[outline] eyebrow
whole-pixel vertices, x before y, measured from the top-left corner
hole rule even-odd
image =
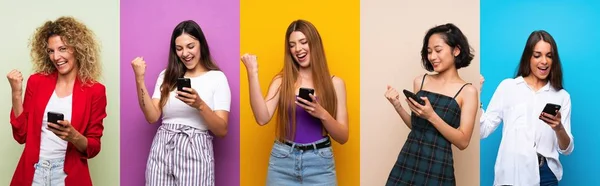
[[[544,52],[539,51],[535,51],[534,49],[533,53],[538,53],[542,54]],[[549,51],[551,52],[547,52],[547,54],[550,53],[551,54],[553,52]]]
[[[298,39],[297,41],[305,41],[308,39],[304,38],[300,38],[302,39]],[[293,43],[291,42],[296,42],[291,40],[287,42]]]
[[[176,44],[177,47],[188,46],[192,44],[196,44],[194,42],[190,42],[190,43],[182,45],[178,45]]]

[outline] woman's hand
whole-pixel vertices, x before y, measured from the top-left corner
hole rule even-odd
[[[295,102],[296,104],[305,109],[305,111],[306,111],[314,117],[323,120],[329,113],[316,101],[316,97],[314,95],[310,94],[309,95],[313,101],[311,102],[300,97],[297,97],[297,99]]]
[[[249,54],[245,53],[247,54],[242,55],[241,58],[240,58],[246,68],[248,72],[257,72],[258,70],[257,56],[255,55]]]
[[[418,116],[424,119],[429,120],[435,113],[427,97],[421,97],[421,98],[425,103],[425,105],[422,105],[417,102],[411,98],[406,99],[410,108],[410,110]]]
[[[188,105],[196,109],[201,110],[204,104],[204,102],[197,93],[198,92],[191,88],[185,87],[182,89],[185,91],[177,91],[177,95],[176,98],[182,101]]]
[[[72,142],[76,141],[81,134],[76,130],[73,127],[68,120],[59,120],[58,123],[59,124],[48,122],[48,130],[52,131],[55,135],[64,140],[70,142]]]
[[[559,131],[563,129],[565,129],[564,128],[561,121],[561,114],[559,110],[557,110],[556,113],[557,113],[556,115],[552,115],[547,113],[542,112],[542,113],[539,118],[546,123],[555,131]]]
[[[138,79],[142,78],[143,79],[145,75],[146,66],[146,62],[144,61],[143,57],[136,57],[131,63],[133,70],[134,70],[135,78]]]
[[[13,93],[18,92],[18,93],[22,92],[22,86],[23,78],[22,74],[19,70],[15,69],[14,69],[7,74],[7,78],[11,87]]]
[[[399,96],[400,98],[400,96],[396,89],[388,85],[387,88],[387,90],[384,95],[391,104],[395,107],[401,106]]]

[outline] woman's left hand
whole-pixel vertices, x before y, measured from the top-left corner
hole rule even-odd
[[[297,101],[296,99],[295,103],[305,109],[305,111],[306,111],[314,117],[322,120],[329,114],[316,100],[315,96],[311,94],[309,94],[313,101],[311,102],[300,97],[297,97]]]
[[[424,119],[429,120],[432,115],[435,114],[435,113],[427,97],[421,97],[421,99],[425,102],[425,106],[420,104],[416,101],[411,98],[406,99],[406,100],[408,103],[410,110],[418,116]]]
[[[77,139],[77,137],[81,135],[77,130],[73,128],[73,127],[68,120],[59,120],[57,124],[49,122],[48,123],[48,130],[52,131],[55,135],[64,140],[70,142],[72,142]]]
[[[561,120],[561,115],[560,111],[557,110],[556,113],[557,113],[555,116],[547,113],[542,112],[542,113],[539,118],[550,126],[554,131],[558,131],[563,129],[563,126]]]
[[[197,93],[198,92],[191,88],[185,87],[182,89],[186,91],[177,91],[176,94],[177,92],[176,98],[182,101],[188,105],[199,110],[201,109],[201,107],[204,103],[204,102]],[[189,92],[184,92],[187,91]]]

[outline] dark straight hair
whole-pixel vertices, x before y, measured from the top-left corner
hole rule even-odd
[[[530,66],[533,53],[535,46],[539,41],[543,41],[549,43],[551,46],[551,55],[552,63],[551,70],[547,78],[551,85],[554,89],[559,90],[564,89],[563,84],[562,68],[560,59],[556,43],[553,37],[547,32],[543,30],[534,31],[530,34],[525,46],[523,53],[521,57],[519,66],[515,77],[523,76],[524,77],[531,75],[532,70]]]
[[[212,58],[206,38],[202,30],[199,25],[195,22],[191,20],[187,20],[178,24],[174,29],[171,36],[169,54],[168,61],[168,65],[164,75],[164,79],[162,84],[160,88],[161,89],[160,108],[162,108],[166,103],[170,92],[175,89],[177,79],[183,77],[186,71],[186,67],[180,59],[176,52],[176,46],[175,42],[176,38],[184,34],[188,34],[193,38],[199,41],[200,53],[200,59],[199,64],[208,70],[219,70],[221,69],[217,66]]]

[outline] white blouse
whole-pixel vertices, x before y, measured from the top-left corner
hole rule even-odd
[[[564,89],[557,91],[548,83],[537,92],[530,88],[521,76],[514,79],[506,79],[501,82],[494,93],[486,111],[484,110],[480,120],[480,139],[488,137],[503,121],[502,137],[495,165],[495,172],[494,185],[539,185],[540,178],[537,152],[547,158],[547,164],[559,181],[563,177],[562,166],[559,160],[559,153],[566,155],[570,154],[574,148],[573,137],[571,133],[570,119],[571,115],[571,104],[570,95]],[[560,149],[555,131],[546,123],[538,118],[547,103],[553,103],[561,106],[560,112],[563,127],[571,140],[565,151]]]

